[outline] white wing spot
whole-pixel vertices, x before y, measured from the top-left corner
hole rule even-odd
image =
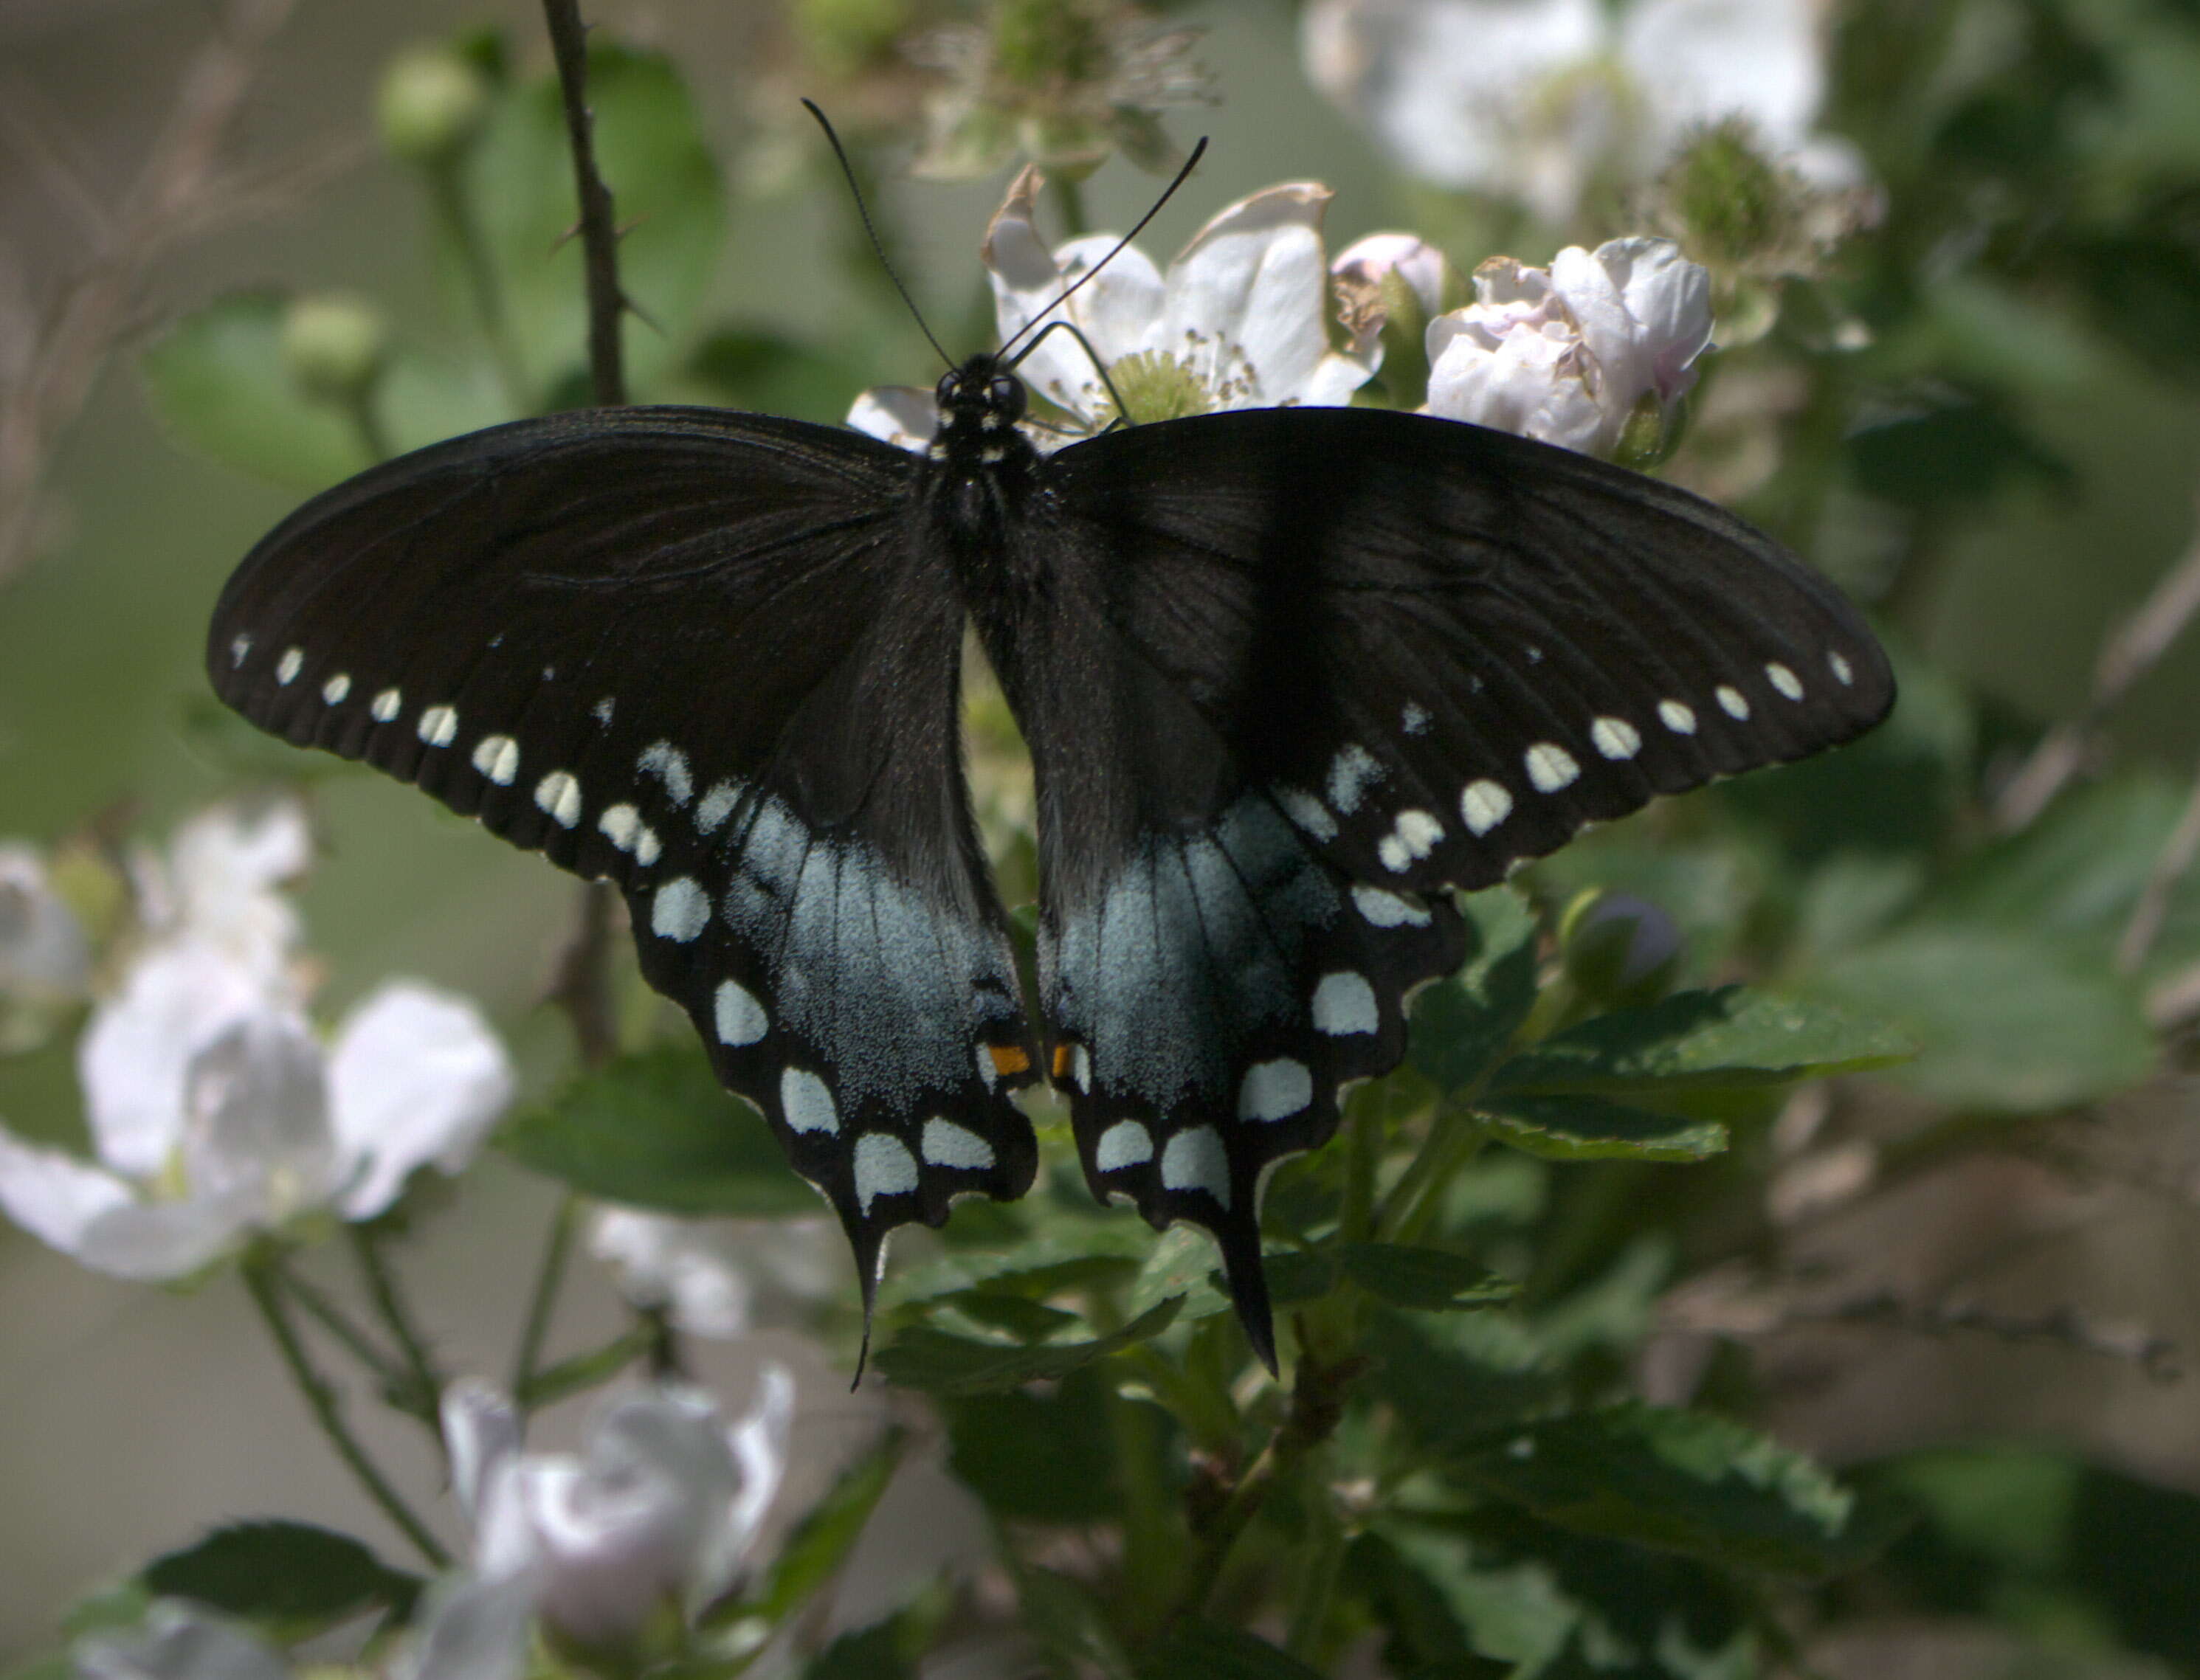
[[[661,843],[658,836],[648,825],[643,825],[638,830],[635,842],[634,853],[637,863],[645,867],[653,866],[661,855]]]
[[[278,684],[287,685],[297,677],[302,668],[303,655],[300,648],[294,646],[284,651],[276,668],[276,674]]]
[[[1402,873],[1411,866],[1413,860],[1403,841],[1394,833],[1386,835],[1378,843],[1378,855],[1384,866],[1392,872]]]
[[[418,737],[426,744],[438,748],[448,746],[455,738],[459,720],[455,709],[447,705],[427,708],[420,715],[417,726]]]
[[[854,1187],[863,1211],[868,1216],[874,1199],[881,1195],[912,1193],[918,1188],[918,1165],[904,1143],[898,1138],[883,1132],[868,1132],[857,1138],[854,1152]]]
[[[996,1155],[990,1143],[980,1135],[942,1117],[927,1118],[922,1135],[922,1152],[926,1161],[943,1168],[964,1170],[987,1170],[996,1164]]]
[[[402,703],[401,692],[398,688],[392,687],[381,691],[372,701],[370,709],[371,715],[377,721],[386,722],[393,720],[401,713]]]
[[[1273,792],[1278,803],[1292,823],[1317,840],[1325,842],[1336,838],[1339,826],[1327,809],[1312,795],[1301,789],[1278,786]]]
[[[1693,709],[1678,700],[1668,698],[1659,701],[1658,710],[1660,720],[1670,732],[1683,735],[1694,734],[1696,726],[1696,718]]]
[[[676,807],[683,807],[690,801],[693,790],[691,775],[686,755],[667,741],[659,741],[645,749],[637,761],[637,770],[643,774],[655,774],[662,779],[668,797]]]
[[[1358,972],[1344,971],[1326,974],[1319,983],[1312,999],[1312,1020],[1316,1031],[1331,1037],[1375,1033],[1379,1024],[1379,1012],[1373,989],[1366,977]]]
[[[640,813],[635,805],[621,802],[606,808],[600,814],[598,823],[599,831],[621,852],[633,851],[641,825]]]
[[[1538,791],[1547,794],[1558,792],[1578,779],[1580,767],[1569,752],[1555,744],[1545,742],[1531,745],[1524,755],[1524,763],[1531,783]]]
[[[1483,837],[1506,820],[1512,810],[1513,802],[1508,789],[1493,780],[1479,779],[1470,784],[1461,791],[1460,804],[1462,817],[1473,834]]]
[[[1355,903],[1363,919],[1374,926],[1389,928],[1404,925],[1428,926],[1431,919],[1429,911],[1399,895],[1372,886],[1356,884],[1351,890]]]
[[[1072,1054],[1072,1077],[1080,1093],[1090,1095],[1091,1087],[1091,1061],[1088,1047],[1081,1042],[1074,1046]]]
[[[1266,1122],[1279,1121],[1304,1111],[1311,1102],[1313,1093],[1312,1075],[1306,1064],[1285,1057],[1256,1064],[1246,1070],[1238,1094],[1238,1119]]]
[[[331,677],[324,684],[321,692],[325,703],[334,705],[339,703],[347,697],[351,687],[351,680],[348,674],[340,673]]]
[[[1419,809],[1408,809],[1399,814],[1395,823],[1396,832],[1414,857],[1425,858],[1444,837],[1442,826],[1431,813]]]
[[[739,983],[729,979],[720,983],[714,997],[715,1027],[720,1041],[731,1047],[744,1047],[761,1041],[769,1029],[769,1013],[758,999]]]
[[[1367,789],[1381,779],[1384,772],[1378,761],[1363,747],[1355,743],[1340,750],[1331,762],[1327,777],[1328,803],[1339,812],[1349,814],[1358,808]]]
[[[1408,702],[1402,709],[1401,719],[1401,728],[1408,735],[1418,736],[1426,733],[1431,726],[1432,716],[1429,711],[1417,703]]]
[[[1211,1125],[1203,1125],[1179,1133],[1169,1140],[1162,1153],[1161,1176],[1164,1187],[1169,1190],[1204,1192],[1226,1210],[1231,1206],[1232,1198],[1226,1153],[1217,1130]]]
[[[1751,709],[1746,697],[1737,690],[1730,686],[1722,685],[1715,691],[1715,697],[1722,709],[1731,717],[1737,720],[1747,720],[1751,714]]]
[[[615,699],[611,697],[606,697],[597,701],[592,709],[592,715],[600,725],[608,726],[612,720],[615,711]]]
[[[1766,676],[1776,691],[1791,701],[1799,702],[1803,697],[1803,685],[1794,672],[1784,664],[1776,662],[1767,663],[1764,668]]]
[[[476,769],[489,780],[500,785],[510,785],[515,779],[520,761],[520,751],[516,740],[506,735],[491,735],[483,738],[475,747],[471,761]]]
[[[534,792],[536,804],[562,826],[570,829],[576,824],[582,814],[582,792],[577,779],[570,773],[560,770],[553,772],[542,778]]]
[[[996,1088],[1000,1076],[999,1070],[991,1056],[989,1045],[982,1041],[974,1046],[973,1052],[974,1066],[984,1087],[990,1092]]]
[[[1837,680],[1845,686],[1853,685],[1853,671],[1849,661],[1839,650],[1829,650],[1827,660],[1828,668]]]
[[[807,1070],[789,1067],[783,1071],[779,1089],[785,1121],[792,1130],[801,1133],[821,1132],[836,1135],[839,1130],[837,1109],[830,1090],[820,1076]]]
[[[733,812],[740,796],[740,784],[728,780],[717,782],[705,792],[697,807],[694,815],[695,825],[699,832],[708,835],[716,831]]]
[[[1602,755],[1610,760],[1623,761],[1633,758],[1641,749],[1641,738],[1638,731],[1625,720],[1610,716],[1600,716],[1594,720],[1591,731],[1592,742]]]
[[[249,654],[252,645],[252,639],[249,634],[241,633],[233,638],[231,646],[231,651],[233,668],[240,667]]]
[[[1102,1135],[1095,1149],[1096,1170],[1104,1173],[1148,1162],[1153,1157],[1152,1138],[1144,1125],[1134,1120],[1121,1120],[1109,1128]]]
[[[693,878],[682,876],[664,884],[653,895],[651,913],[652,931],[657,935],[680,943],[690,942],[699,936],[709,922],[711,906],[709,896]]]

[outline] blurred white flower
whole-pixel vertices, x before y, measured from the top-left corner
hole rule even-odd
[[[609,1205],[597,1211],[590,1234],[591,1251],[612,1268],[621,1292],[635,1306],[666,1310],[675,1327],[686,1333],[728,1340],[746,1333],[760,1316],[777,1319],[792,1304],[822,1298],[834,1291],[836,1236],[828,1219],[686,1219]]]
[[[1427,333],[1431,370],[1425,411],[1447,418],[1472,422],[1590,453],[1610,455],[1640,407],[1651,404],[1660,419],[1696,382],[1695,362],[1709,344],[1711,321],[1709,274],[1668,240],[1633,238],[1609,242],[1593,253],[1571,246],[1559,252],[1547,271],[1501,257],[1483,264],[1474,276],[1476,302],[1431,321]]]
[[[295,801],[283,800],[251,813],[227,804],[212,808],[184,823],[173,835],[164,859],[147,849],[132,860],[141,922],[155,942],[200,941],[213,945],[249,970],[270,972],[286,964],[301,933],[297,912],[277,890],[303,872],[312,860],[312,838],[303,810]]]
[[[34,1002],[62,1001],[84,996],[89,989],[91,970],[89,943],[76,915],[52,888],[43,860],[36,849],[22,842],[0,844],[0,989]]]
[[[1302,16],[1302,52],[1310,79],[1412,172],[1441,184],[1517,198],[1553,223],[1571,215],[1589,180],[1605,171],[1633,181],[1654,176],[1690,132],[1732,115],[1746,118],[1763,147],[1811,175],[1855,174],[1854,154],[1841,141],[1811,134],[1826,76],[1817,0],[1633,0],[1615,9],[1598,0],[1314,0]]]
[[[98,1007],[78,1050],[96,1163],[22,1141],[0,1128],[0,1209],[35,1235],[91,1269],[144,1281],[180,1277],[212,1261],[248,1230],[269,1228],[325,1205],[348,1220],[370,1218],[389,1207],[412,1170],[432,1162],[448,1172],[462,1167],[510,1098],[513,1079],[503,1047],[471,1004],[412,983],[390,983],[352,1012],[325,1052],[286,986],[245,957],[196,937],[150,949],[131,970],[118,995]]]
[[[734,1585],[784,1474],[794,1391],[791,1375],[775,1364],[763,1368],[752,1409],[728,1427],[714,1397],[692,1386],[667,1385],[619,1399],[597,1419],[581,1455],[524,1454],[518,1420],[509,1398],[483,1382],[459,1382],[445,1392],[442,1415],[455,1491],[474,1531],[472,1569],[434,1602],[404,1672],[418,1680],[512,1680],[524,1670],[529,1621],[535,1617],[581,1646],[608,1650],[632,1643],[668,1606],[690,1620]]]
[[[80,1638],[71,1653],[73,1671],[78,1680],[286,1680],[290,1668],[282,1655],[244,1628],[179,1601],[161,1601],[150,1607],[141,1628],[126,1632],[102,1632]]]
[[[1029,167],[1019,175],[990,225],[983,253],[995,295],[999,333],[1005,344],[1037,321],[1067,318],[1084,337],[1057,329],[1039,340],[1017,370],[1033,391],[1068,413],[1074,431],[1097,432],[1117,417],[1115,402],[1093,362],[1097,356],[1133,422],[1143,423],[1235,408],[1343,404],[1375,370],[1371,349],[1337,353],[1329,344],[1329,273],[1319,227],[1330,190],[1312,182],[1273,186],[1226,207],[1198,232],[1165,271],[1136,246],[1127,248],[1058,309],[1055,300],[1116,244],[1114,236],[1089,235],[1049,251],[1035,227],[1036,196],[1044,178]],[[863,394],[849,416],[849,424],[910,448],[929,440],[935,415],[929,394],[893,388]],[[1065,440],[1040,429],[1031,435],[1042,448]]]

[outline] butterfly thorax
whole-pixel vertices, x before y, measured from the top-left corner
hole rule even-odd
[[[943,376],[935,389],[939,424],[927,452],[931,469],[925,503],[939,523],[967,600],[995,599],[1015,585],[1003,570],[1008,550],[1003,536],[1035,481],[1040,458],[1018,427],[1027,404],[1025,386],[992,353],[979,353]]]

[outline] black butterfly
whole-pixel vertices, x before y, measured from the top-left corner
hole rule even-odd
[[[1478,888],[1652,797],[1848,741],[1887,712],[1894,688],[1875,638],[1838,593],[1760,533],[1693,495],[1574,453],[1454,421],[1331,407],[1239,411],[1128,427],[1040,456],[1019,429],[1026,392],[1001,356],[979,353],[939,381],[938,438],[922,456],[842,429],[706,408],[629,408],[528,419],[418,451],[316,497],[257,545],[223,592],[208,637],[208,670],[220,697],[272,733],[372,762],[565,867],[625,890],[649,980],[694,1018],[723,1082],[764,1109],[795,1168],[829,1197],[853,1241],[868,1303],[892,1226],[941,1222],[958,1193],[1017,1198],[1033,1181],[1036,1140],[1010,1094],[1045,1071],[1065,1096],[1095,1194],[1129,1197],[1156,1227],[1188,1219],[1214,1233],[1251,1345],[1275,1363],[1257,1221],[1267,1170],[1332,1135],[1339,1085],[1391,1070],[1406,1048],[1405,995],[1461,961],[1464,931],[1448,890]],[[1035,1028],[972,818],[958,743],[964,622],[974,621],[1035,761],[1041,881]]]

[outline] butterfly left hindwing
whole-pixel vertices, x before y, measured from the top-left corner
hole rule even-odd
[[[1008,1094],[1036,1075],[1004,922],[971,823],[959,759],[958,666],[963,616],[952,578],[908,534],[909,456],[849,432],[712,411],[649,409],[528,421],[418,452],[315,498],[258,545],[225,588],[208,637],[208,670],[220,697],[265,729],[372,763],[582,875],[612,878],[627,894],[646,977],[692,1015],[723,1082],[764,1111],[795,1168],[827,1193],[854,1241],[868,1299],[886,1232],[916,1218],[939,1224],[954,1193],[1021,1196],[1036,1166],[1033,1135]]]

